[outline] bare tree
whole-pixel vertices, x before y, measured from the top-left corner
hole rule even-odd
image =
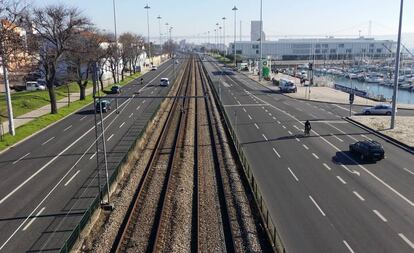
[[[103,41],[103,37],[90,27],[89,29],[77,34],[70,40],[70,44],[69,49],[65,54],[65,58],[69,61],[71,68],[72,72],[79,87],[80,91],[80,100],[84,100],[86,96],[85,92],[87,86],[89,82],[89,76],[92,70],[92,66],[101,58],[102,53],[101,44]]]
[[[135,42],[135,37],[133,34],[129,33],[122,33],[119,38],[119,42],[121,45],[120,52],[120,56],[122,61],[121,76],[122,80],[124,80],[124,73],[128,68],[131,72],[133,57],[134,59],[134,47],[136,47]]]
[[[56,77],[58,65],[62,59],[62,57],[69,48],[69,43],[73,37],[83,31],[89,24],[89,20],[81,15],[78,9],[61,5],[50,5],[43,8],[37,8],[33,9],[32,13],[26,17],[26,22],[34,31],[34,36],[38,38],[37,43],[39,50],[39,59],[45,78],[49,94],[51,106],[51,113],[55,115],[58,111],[54,86],[56,82]]]

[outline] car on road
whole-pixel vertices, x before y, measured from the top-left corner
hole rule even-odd
[[[121,87],[119,85],[115,85],[111,87],[111,93],[114,94],[120,94],[121,92]]]
[[[109,100],[102,100],[97,102],[96,103],[96,112],[99,113],[101,112],[101,108],[102,108],[102,112],[106,113],[107,112],[111,110],[111,104]]]
[[[152,71],[156,71],[157,70],[157,66],[155,65],[153,65],[151,69]]]
[[[164,87],[169,86],[170,83],[168,78],[161,78],[160,81],[160,86],[166,86]]]
[[[26,90],[29,91],[46,90],[46,86],[41,84],[37,81],[30,81],[26,82]]]
[[[366,107],[362,109],[362,114],[367,115],[391,115],[392,113],[392,106],[387,104],[380,104],[370,107]]]
[[[359,141],[355,143],[349,145],[349,149],[352,154],[357,155],[358,155],[361,160],[364,161],[377,161],[383,159],[385,154],[384,150],[381,144],[375,141],[371,140],[365,140],[363,141]]]

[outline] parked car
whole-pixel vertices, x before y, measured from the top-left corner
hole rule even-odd
[[[105,113],[111,110],[111,104],[109,100],[101,100],[96,103],[96,112],[99,113],[101,112],[101,108],[102,108],[102,112]]]
[[[156,71],[157,70],[157,66],[155,65],[153,65],[151,69],[152,71]]]
[[[119,85],[115,85],[111,87],[111,93],[116,94],[120,94],[121,92],[121,87]]]
[[[26,82],[26,90],[29,91],[45,90],[46,88],[45,86],[36,81],[30,81]]]
[[[391,115],[392,113],[392,106],[387,104],[378,104],[378,105],[370,107],[363,108],[362,110],[362,114],[369,115],[373,114],[382,115]]]
[[[358,155],[361,160],[366,161],[375,161],[383,159],[385,153],[383,148],[381,144],[375,141],[367,140],[363,141],[359,141],[350,145],[349,148],[350,152],[355,155]]]
[[[280,91],[283,93],[295,93],[297,92],[297,88],[295,84],[291,81],[290,80],[280,79],[279,84]]]
[[[170,83],[168,78],[161,78],[160,81],[160,86],[169,86]]]

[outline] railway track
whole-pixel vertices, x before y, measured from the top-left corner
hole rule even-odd
[[[258,230],[242,227],[249,222],[239,221],[245,217],[238,216],[240,205],[235,203],[234,194],[230,185],[232,180],[229,175],[229,168],[228,157],[229,149],[224,146],[222,125],[215,106],[206,74],[198,58],[191,56],[187,62],[177,90],[176,96],[181,96],[173,101],[160,135],[157,140],[141,180],[138,186],[132,202],[112,248],[112,252],[245,252],[256,251],[255,242],[247,238]],[[247,216],[252,216],[247,210]],[[242,202],[249,201],[243,198]]]

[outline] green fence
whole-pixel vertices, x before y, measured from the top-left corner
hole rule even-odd
[[[285,253],[286,251],[282,241],[279,233],[276,227],[275,223],[270,216],[268,208],[259,188],[256,181],[247,158],[233,128],[226,112],[222,104],[219,99],[219,96],[207,71],[203,64],[203,67],[213,92],[214,99],[215,99],[219,108],[219,112],[223,118],[233,142],[235,148],[238,154],[240,163],[243,167],[244,172],[245,176],[248,181],[258,207],[267,232],[269,238],[275,251],[282,253]]]

